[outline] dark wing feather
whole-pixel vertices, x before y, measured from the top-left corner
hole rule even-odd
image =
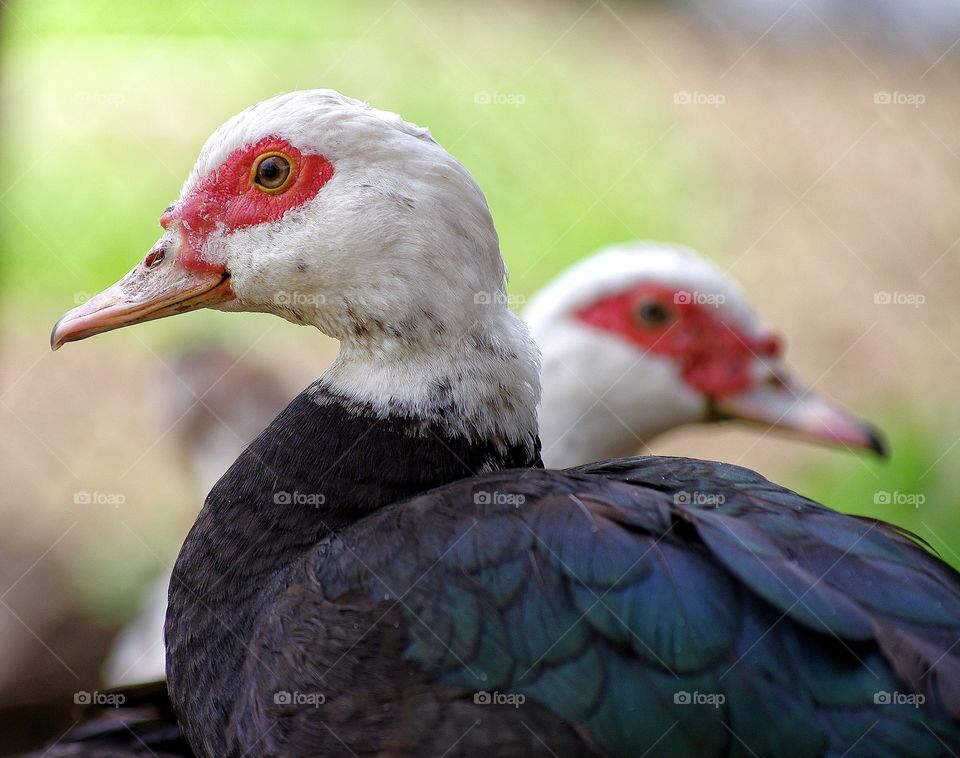
[[[357,755],[396,752],[505,755],[574,754],[581,751],[620,755],[939,755],[959,745],[960,582],[957,574],[894,529],[837,514],[736,466],[683,459],[641,458],[598,464],[564,472],[506,471],[456,483],[382,510],[320,545],[278,582],[283,594],[261,621],[249,661],[250,699],[237,722],[261,735],[265,754],[292,754],[345,741]],[[314,709],[262,701],[270,689],[328,692],[327,702]],[[883,692],[906,702],[883,704]],[[722,499],[691,497],[693,493],[722,495]]]

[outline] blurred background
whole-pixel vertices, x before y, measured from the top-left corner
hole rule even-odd
[[[123,275],[156,241],[160,211],[176,197],[203,141],[224,119],[257,100],[294,88],[331,87],[424,125],[473,172],[491,203],[518,303],[572,262],[611,242],[647,237],[692,245],[737,277],[766,321],[786,336],[788,361],[820,390],[883,428],[893,448],[888,462],[798,443],[749,429],[690,426],[655,441],[655,452],[723,459],[745,465],[841,510],[878,516],[913,530],[952,564],[960,567],[960,308],[960,6],[950,0],[697,0],[666,2],[445,2],[425,0],[337,3],[170,0],[148,3],[12,0],[0,4],[2,35],[0,233],[0,687],[0,754],[65,721],[44,714],[49,701],[72,707],[72,693],[97,687],[101,663],[117,629],[137,612],[142,589],[170,564],[202,501],[198,486],[216,465],[191,459],[199,435],[225,435],[229,445],[248,432],[231,423],[230,398],[247,398],[261,380],[273,388],[257,400],[268,415],[316,377],[337,352],[335,342],[272,317],[204,312],[109,334],[52,355],[47,336],[58,315]],[[227,399],[203,421],[179,395],[184,384]],[[207,345],[228,351],[195,372],[181,351]]]

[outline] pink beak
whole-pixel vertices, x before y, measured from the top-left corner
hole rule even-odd
[[[872,425],[858,418],[778,369],[773,381],[760,383],[742,393],[712,399],[712,408],[718,419],[736,419],[761,424],[779,431],[786,431],[815,442],[869,449],[883,457],[889,454],[881,433]]]
[[[67,342],[81,340],[93,335],[122,327],[215,305],[234,298],[228,273],[223,270],[190,270],[181,266],[179,260],[164,260],[166,250],[161,246],[152,251],[146,258],[117,283],[62,316],[55,325],[51,334],[51,347],[54,351]]]

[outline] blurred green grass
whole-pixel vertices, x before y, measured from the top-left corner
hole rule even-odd
[[[670,108],[670,92],[651,71],[637,71],[620,50],[636,41],[617,23],[600,33],[585,19],[578,34],[567,34],[582,10],[576,6],[519,6],[421,2],[303,3],[280,0],[267,4],[213,0],[134,4],[20,0],[8,4],[3,26],[1,168],[8,181],[0,193],[0,269],[6,300],[25,319],[50,323],[75,301],[118,279],[157,239],[159,213],[177,194],[205,137],[224,119],[256,100],[295,88],[332,87],[423,124],[473,172],[491,204],[516,293],[530,293],[573,261],[610,242],[638,237],[680,241],[716,256],[729,249],[735,228],[752,222],[735,192],[729,192],[710,136],[696,131]],[[894,458],[887,464],[836,454],[829,463],[792,473],[784,483],[838,508],[887,518],[928,538],[947,560],[959,566],[960,523],[953,511],[958,481],[948,466],[928,467],[950,443],[949,430],[905,406],[902,425],[892,431]],[[130,583],[110,565],[95,565],[94,601],[108,604],[128,595]],[[224,319],[161,322],[150,328],[175,343],[194,330],[223,329]],[[919,508],[875,505],[876,491],[924,492],[927,504]],[[518,105],[482,103],[500,94]]]
[[[178,2],[129,6],[109,2],[98,15],[78,5],[58,0],[47,3],[12,3],[5,33],[6,114],[1,165],[12,182],[3,198],[3,244],[12,291],[51,300],[101,287],[128,269],[156,238],[158,214],[176,195],[203,140],[222,120],[253,101],[293,88],[332,87],[423,124],[474,173],[489,198],[517,292],[530,292],[568,264],[604,243],[638,236],[716,245],[725,228],[722,215],[687,214],[721,185],[708,155],[691,150],[660,95],[610,74],[609,62],[573,45],[576,55],[538,62],[538,51],[548,51],[566,17],[537,26],[523,13],[494,30],[481,12],[474,37],[453,34],[476,9],[462,5],[433,6],[427,22],[418,6],[401,3],[324,4],[321,11],[298,3],[245,4],[242,14],[229,2]],[[484,94],[510,96],[521,105],[483,104]],[[45,261],[42,280],[37,277],[37,260]]]
[[[921,420],[905,409],[901,415],[905,420],[888,431],[893,442],[892,457],[884,461],[862,457],[859,465],[841,457],[816,467],[801,467],[795,474],[798,489],[808,497],[846,512],[876,518],[904,526],[922,539],[946,561],[960,568],[960,519],[957,512],[957,493],[960,489],[960,471],[949,465],[941,465],[946,454],[956,444],[956,434],[949,425]]]

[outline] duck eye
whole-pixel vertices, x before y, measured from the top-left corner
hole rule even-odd
[[[252,174],[253,183],[262,191],[270,193],[278,193],[286,189],[289,184],[292,174],[292,162],[285,154],[275,153],[266,153],[258,157],[253,167]]]
[[[658,326],[668,323],[672,318],[672,311],[662,302],[655,300],[641,302],[635,309],[637,320],[644,326]]]

